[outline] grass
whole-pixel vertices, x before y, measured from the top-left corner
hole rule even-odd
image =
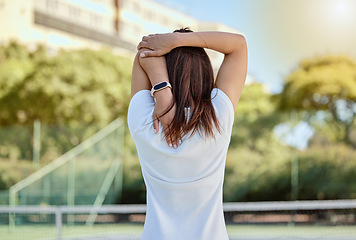
[[[323,239],[323,237],[329,239],[338,239],[346,237],[346,239],[352,239],[356,234],[356,226],[293,226],[271,225],[228,225],[227,228],[231,239],[249,238],[258,239],[283,239],[286,237],[298,237],[304,239]],[[101,224],[93,226],[77,225],[72,226],[64,225],[62,229],[62,238],[80,238],[85,239],[89,236],[131,236],[134,238],[139,238],[143,228],[143,224]],[[8,240],[20,240],[24,239],[29,240],[43,240],[56,239],[57,233],[54,225],[24,225],[16,226],[14,229],[10,230],[8,226],[0,225],[0,233],[1,239]]]
[[[84,240],[86,236],[94,236],[117,235],[133,235],[140,236],[143,228],[143,224],[99,224],[101,225],[87,226],[83,225],[77,226],[79,225],[70,226],[66,225],[62,227],[62,238],[79,237],[83,237]],[[12,230],[8,226],[0,225],[0,238],[6,240],[21,240],[25,239],[27,240],[56,239],[57,231],[55,225],[25,225],[15,226]]]
[[[243,237],[247,237],[250,239],[286,239],[284,238],[293,239],[316,239],[321,240],[325,238],[330,239],[354,239],[354,236],[356,236],[356,226],[304,226],[282,225],[228,225],[227,227],[229,235],[232,239],[234,236]]]

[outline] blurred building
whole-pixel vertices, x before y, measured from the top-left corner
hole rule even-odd
[[[99,48],[105,46],[110,47],[121,53],[132,54],[136,52],[136,46],[143,36],[152,33],[156,33],[171,32],[177,28],[188,27],[196,31],[203,30],[218,30],[222,31],[239,32],[222,24],[201,22],[175,9],[163,5],[152,0],[0,0],[0,44],[8,41],[14,39],[30,46],[35,46],[39,43],[44,43],[51,50],[56,50],[60,48]],[[223,59],[219,54],[209,53],[215,66]]]

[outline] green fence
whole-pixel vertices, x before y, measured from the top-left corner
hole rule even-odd
[[[12,126],[0,127],[0,159],[23,160],[29,160],[38,161],[36,167],[50,162],[62,155],[64,153],[70,150],[80,143],[84,141],[100,130],[99,125],[77,125],[70,124],[64,125],[53,125],[40,123],[39,121],[35,121],[33,125],[25,126]]]
[[[107,126],[86,140],[26,178],[12,186],[9,191],[10,205],[92,205],[111,204],[116,202],[121,192],[122,186],[122,161],[124,125],[122,121],[118,119]]]

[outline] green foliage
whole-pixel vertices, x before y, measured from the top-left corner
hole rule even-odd
[[[293,72],[287,77],[282,95],[281,107],[284,109],[289,109],[324,110],[329,110],[331,104],[335,103],[336,100],[341,99],[356,101],[356,62],[345,56],[328,56],[326,57],[318,57],[314,59],[308,59],[302,62],[297,70]]]
[[[297,70],[291,73],[286,80],[283,91],[280,95],[280,108],[284,110],[297,110],[306,111],[313,114],[318,111],[326,111],[330,117],[325,120],[332,120],[342,128],[342,138],[345,143],[352,144],[350,137],[351,130],[355,125],[356,107],[355,109],[356,99],[356,62],[345,56],[328,56],[324,57],[319,57],[312,59],[308,59],[302,62]]]
[[[0,190],[8,189],[8,188],[24,178],[25,177],[33,172],[32,163],[25,161],[20,161],[12,160],[14,161],[9,161],[6,159],[0,159]]]
[[[319,146],[314,146],[305,151],[299,153],[299,199],[303,200],[318,199],[351,199],[356,198],[356,183],[355,179],[356,173],[356,151],[351,147],[344,144],[340,144],[336,145],[332,145],[327,147]]]
[[[227,160],[226,175],[224,185],[224,201],[287,201],[291,199],[291,153],[286,150],[279,155],[275,153],[266,151],[263,155],[245,148],[239,149],[230,149]],[[314,146],[304,151],[299,151],[297,155],[299,160],[298,200],[321,200],[344,199],[354,199],[356,196],[356,183],[355,179],[356,173],[356,151],[350,146],[343,144],[323,146]]]
[[[142,204],[146,203],[146,189],[143,178],[140,165],[136,154],[134,155],[130,154],[126,154],[125,159],[124,165],[123,180],[123,189],[122,194],[118,200],[118,202],[126,204]]]
[[[109,50],[101,50],[95,51],[91,50],[61,51],[53,56],[49,56],[45,47],[40,45],[35,51],[29,51],[26,47],[11,41],[7,46],[0,46],[0,128],[0,132],[4,133],[4,129],[19,125],[29,128],[24,132],[30,132],[29,136],[17,139],[10,133],[0,134],[0,151],[2,146],[18,148],[19,154],[15,159],[31,159],[32,153],[27,144],[31,144],[33,123],[37,118],[42,124],[42,150],[41,155],[52,159],[67,151],[119,116],[125,118],[130,98],[130,83],[132,60],[112,54]],[[9,151],[5,150],[0,152],[0,157],[9,157]]]
[[[30,159],[31,155],[31,129],[25,126],[11,126],[13,127],[0,128],[0,158],[5,158],[13,160]]]
[[[228,152],[224,185],[224,201],[278,201],[291,199],[291,169],[292,149],[286,146],[281,145],[274,135],[272,130],[274,126],[284,121],[288,120],[288,116],[279,112],[274,97],[264,91],[262,85],[253,84],[245,87],[239,103],[234,125],[231,144]],[[311,148],[299,152],[299,199],[329,199],[354,198],[356,185],[354,178],[356,171],[355,152],[352,148],[345,145],[332,145],[328,142],[320,145],[320,140],[315,139],[319,136],[325,141],[321,133],[317,133]],[[332,131],[329,123],[322,128]],[[331,134],[323,130],[323,134]]]
[[[274,139],[270,139],[271,143],[263,151],[259,152],[245,147],[230,149],[228,153],[224,185],[224,201],[230,202],[233,201],[260,201],[283,200],[290,200],[289,196],[290,192],[290,158],[289,149],[281,145]],[[262,140],[266,142],[269,140],[267,139]]]
[[[19,125],[31,125],[35,119],[39,119],[42,123],[55,124],[98,124],[102,126],[119,116],[126,113],[130,97],[130,90],[131,60],[114,55],[107,50],[94,51],[90,50],[66,51],[60,51],[56,56],[48,56],[41,45],[35,52],[30,52],[19,44],[13,42],[6,46],[0,48],[0,126]]]
[[[281,122],[286,117],[277,111],[274,98],[263,87],[263,85],[255,83],[250,85],[245,86],[237,108],[229,152],[228,151],[224,188],[224,201],[231,201],[287,200],[290,191],[289,168],[289,148],[281,144],[274,135],[273,130],[274,126]]]
[[[282,114],[277,111],[275,101],[272,97],[272,95],[265,90],[262,84],[253,83],[253,84],[245,86],[238,104],[231,140],[230,148],[234,148],[240,146],[247,146],[252,149],[258,150],[258,146],[257,143],[259,139],[269,138],[273,134],[272,130],[274,126],[281,122],[284,117]]]

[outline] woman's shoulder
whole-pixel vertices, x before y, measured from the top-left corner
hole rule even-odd
[[[127,119],[130,130],[130,131],[143,125],[149,120],[152,120],[152,112],[154,108],[155,104],[153,97],[151,95],[149,90],[141,90],[136,93],[131,99],[129,105]]]
[[[232,127],[234,120],[234,108],[232,103],[230,99],[221,89],[215,88],[214,88],[211,93],[211,100],[213,105],[220,124],[227,133],[231,134]]]
[[[232,103],[230,99],[223,90],[216,88],[214,88],[211,93],[211,102],[212,100],[213,104],[215,103],[219,103],[225,105],[227,111],[234,113],[234,108]]]

